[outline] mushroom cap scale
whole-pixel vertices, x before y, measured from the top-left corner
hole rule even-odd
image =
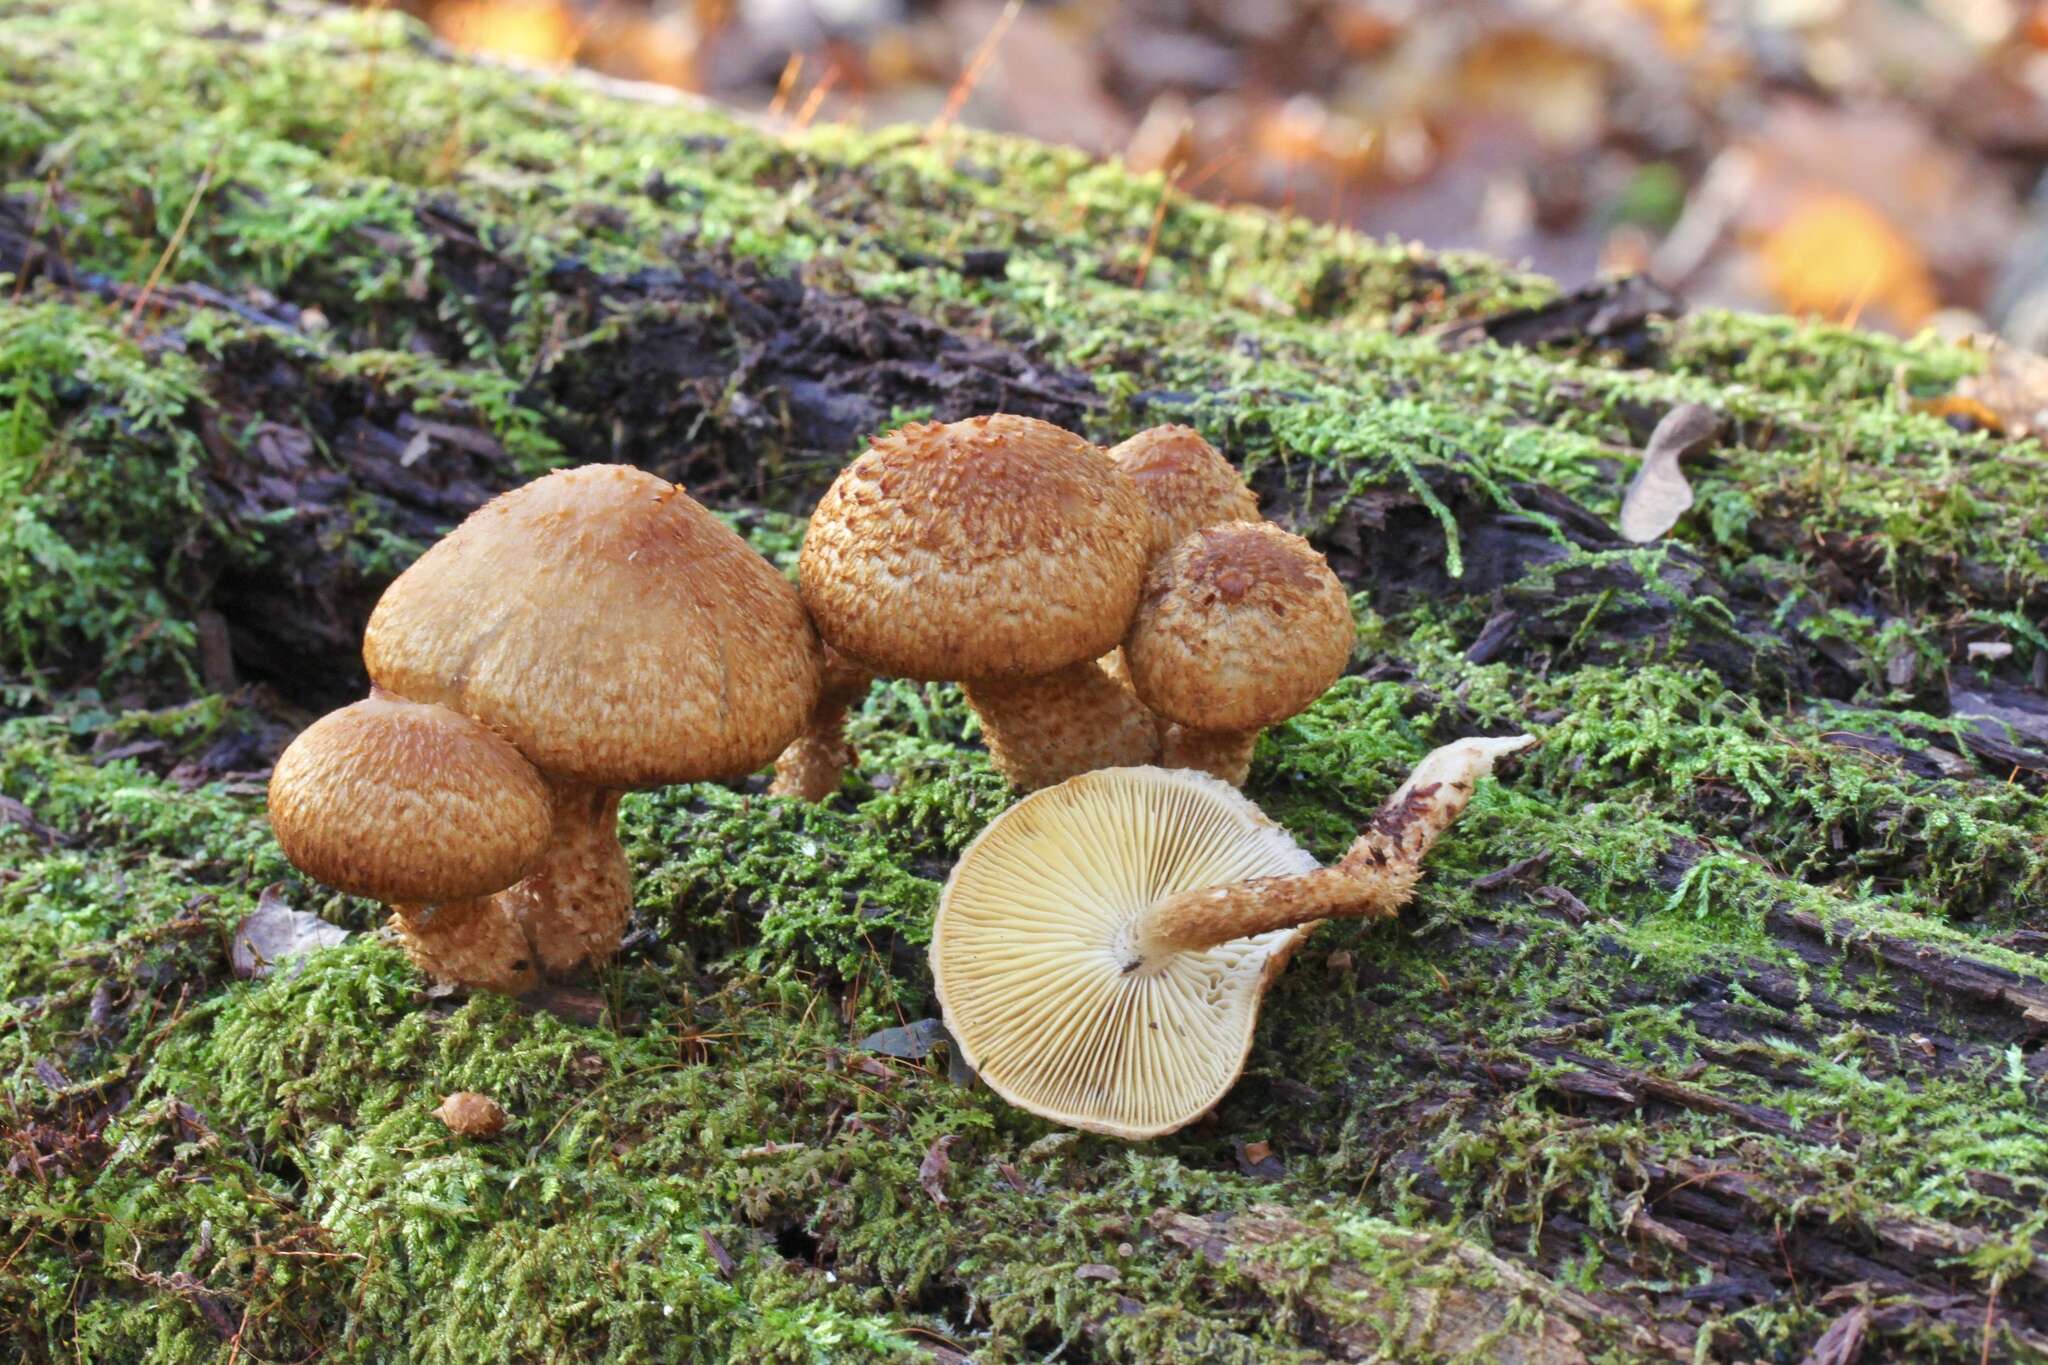
[[[604,787],[632,788],[744,774],[769,763],[802,728],[820,688],[820,648],[793,586],[743,541],[675,485],[629,466],[595,465],[555,472],[493,499],[428,551],[390,586],[372,614],[363,649],[372,679],[392,692],[473,715],[505,736],[548,775]]]
[[[268,805],[273,828],[286,856],[308,876],[351,893],[396,903],[439,903],[480,897],[514,884],[532,868],[547,847],[552,825],[549,793],[539,773],[510,745],[480,724],[447,708],[374,695],[329,714],[300,734],[278,759],[268,786]]]
[[[813,515],[800,558],[803,599],[828,643],[876,672],[917,679],[969,681],[1044,674],[1105,653],[1119,642],[1135,608],[1147,558],[1147,512],[1134,484],[1098,447],[1050,423],[1006,413],[951,423],[911,424],[877,439],[837,477]]]
[[[1156,968],[1131,969],[1136,926],[1147,910],[1173,894],[1251,878],[1313,872],[1317,861],[1235,789],[1201,772],[1142,767],[1099,769],[1027,797],[991,823],[963,854],[942,894],[933,933],[931,963],[946,1022],[967,1060],[1004,1099],[1063,1124],[1134,1140],[1181,1128],[1217,1103],[1243,1070],[1265,985],[1307,931],[1292,927],[1172,956]]]
[[[1150,552],[1154,558],[1165,553],[1191,531],[1222,522],[1259,520],[1257,500],[1238,471],[1191,426],[1166,425],[1145,429],[1109,450],[1112,458],[1133,478],[1148,508],[1151,532]]]
[[[1347,593],[1322,556],[1304,540],[1268,523],[1235,522],[1209,526],[1188,534],[1149,570],[1142,604],[1125,643],[1126,664],[1137,695],[1153,711],[1192,730],[1253,731],[1297,714],[1331,686],[1348,662],[1356,634]]]

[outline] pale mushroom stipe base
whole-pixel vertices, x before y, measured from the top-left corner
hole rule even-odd
[[[1453,823],[1496,760],[1534,742],[1518,737],[1459,741],[1428,754],[1339,863],[1326,869],[1233,787],[1204,773],[1148,767],[1096,770],[1029,796],[994,820],[964,852],[942,893],[929,956],[944,1017],[966,1060],[1005,1100],[1061,1124],[1131,1140],[1172,1133],[1215,1107],[1242,1071],[1265,990],[1317,921],[1331,916],[1389,916],[1407,901],[1431,844]]]

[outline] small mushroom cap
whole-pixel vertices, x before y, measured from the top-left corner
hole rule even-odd
[[[743,541],[675,485],[629,466],[594,465],[554,473],[493,499],[422,556],[390,586],[372,614],[363,649],[372,679],[392,692],[472,714],[511,740],[543,773],[598,786],[630,788],[745,774],[768,763],[801,731],[820,690],[820,648],[793,586]]]
[[[1297,714],[1330,687],[1347,664],[1356,634],[1347,593],[1321,555],[1304,540],[1268,523],[1227,523],[1192,532],[1152,566],[1139,612],[1125,643],[1126,662],[1137,696],[1154,712],[1194,730],[1251,731]]]
[[[1098,447],[1050,423],[1014,415],[996,415],[947,424],[911,424],[878,439],[839,475],[814,512],[801,556],[802,596],[823,636],[836,648],[880,673],[930,680],[971,680],[1040,675],[1105,653],[1119,642],[1136,606],[1147,556],[1147,518],[1135,485]]]
[[[1205,773],[1136,766],[1095,770],[1031,795],[995,819],[964,852],[941,896],[929,955],[946,1022],[967,1061],[1010,1103],[1063,1124],[1134,1140],[1177,1130],[1215,1106],[1242,1070],[1266,984],[1304,932],[1291,928],[1168,957],[1161,965],[1130,970],[1138,921],[1152,906],[1175,893],[1257,877],[1312,872],[1318,863],[1238,791]]]
[[[507,1124],[508,1115],[501,1105],[490,1096],[475,1091],[458,1091],[448,1095],[433,1113],[451,1131],[460,1136],[471,1137],[491,1137],[502,1131]]]
[[[1191,531],[1223,522],[1259,520],[1257,500],[1237,470],[1193,428],[1183,425],[1164,425],[1143,430],[1110,450],[1111,457],[1132,476],[1147,506],[1151,528],[1150,553],[1154,558],[1167,552]]]
[[[477,722],[446,708],[381,695],[351,704],[320,719],[298,736],[279,758],[269,783],[268,802],[272,826],[287,857],[310,877],[351,893],[400,904],[429,904],[480,897],[515,884],[539,861],[551,834],[551,806],[543,777],[508,743]]]

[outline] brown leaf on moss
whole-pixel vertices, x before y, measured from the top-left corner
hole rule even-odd
[[[1693,489],[1680,468],[1682,459],[1705,448],[1718,434],[1721,420],[1710,408],[1689,402],[1673,408],[1652,432],[1641,466],[1623,498],[1618,527],[1625,538],[1639,544],[1654,541],[1668,532],[1694,503]]]
[[[235,929],[230,946],[231,964],[236,976],[245,980],[269,976],[283,959],[344,942],[350,932],[311,913],[294,910],[285,902],[281,886],[273,885],[262,891],[257,908]]]
[[[2048,431],[2048,358],[1986,337],[1973,343],[1987,350],[1987,363],[1983,373],[1960,380],[1953,394],[1930,400],[1909,402],[1910,409],[1945,417],[1962,415],[1993,431],[2018,439]]]
[[[950,1173],[949,1149],[957,1140],[957,1135],[947,1133],[934,1141],[920,1164],[918,1176],[920,1185],[940,1208],[949,1207],[950,1201],[945,1191],[945,1185]]]

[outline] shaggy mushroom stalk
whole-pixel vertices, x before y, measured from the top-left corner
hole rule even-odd
[[[553,823],[552,838],[535,869],[501,895],[530,940],[542,975],[559,975],[584,962],[609,957],[622,939],[631,905],[631,875],[615,826],[622,791],[556,778],[547,779]]]
[[[1100,661],[1088,658],[1049,674],[1007,679],[987,679],[963,683],[964,694],[982,723],[984,738],[996,767],[1020,790],[1035,790],[1097,767],[1136,765],[1155,760],[1159,744],[1157,719]]]
[[[1174,894],[1150,909],[1133,929],[1131,971],[1154,966],[1168,956],[1331,918],[1392,917],[1410,899],[1427,852],[1464,811],[1479,778],[1488,775],[1498,759],[1532,745],[1532,737],[1522,736],[1467,739],[1432,751],[1379,811],[1344,856],[1333,865],[1302,874],[1258,878]]]
[[[846,769],[854,763],[855,755],[844,734],[847,715],[868,693],[876,674],[826,645],[822,692],[803,732],[778,757],[768,796],[791,796],[810,803],[823,802],[839,789]]]

